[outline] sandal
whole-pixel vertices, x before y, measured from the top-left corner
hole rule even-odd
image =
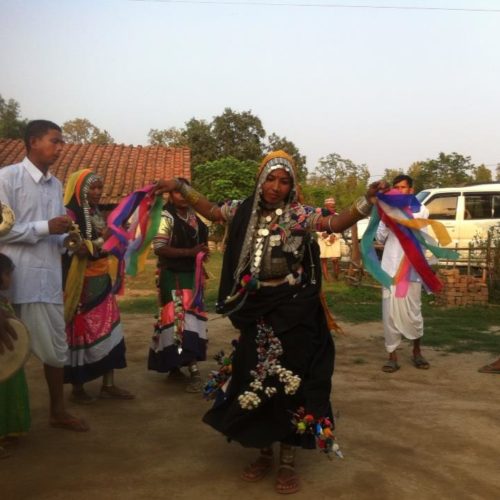
[[[110,399],[119,400],[130,400],[135,399],[135,396],[128,391],[124,389],[119,388],[113,385],[114,386],[102,386],[99,396],[100,399],[105,399],[112,400]]]
[[[52,417],[50,419],[50,426],[56,428],[74,431],[77,432],[85,432],[89,431],[89,427],[84,419],[79,419],[70,415],[67,415],[60,419]]]
[[[292,494],[298,492],[300,489],[300,483],[298,475],[295,470],[295,467],[292,465],[284,464],[280,464],[276,480],[275,487],[276,492],[280,494]]]
[[[400,369],[400,367],[396,360],[390,359],[388,359],[384,364],[381,370],[387,373],[393,373]]]
[[[412,357],[412,362],[416,368],[421,369],[429,369],[430,365],[426,359],[420,354],[417,355]]]
[[[499,374],[500,374],[500,368],[497,367],[492,364],[488,364],[478,369],[479,374],[480,373]]]
[[[272,470],[273,466],[273,456],[271,453],[270,455],[261,453],[257,460],[246,467],[241,475],[241,479],[242,479],[248,482],[256,482],[261,480]]]
[[[204,385],[201,376],[199,372],[198,372],[191,374],[191,379],[189,383],[185,388],[186,392],[191,393],[201,393]]]

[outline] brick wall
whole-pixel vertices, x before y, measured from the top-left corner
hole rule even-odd
[[[450,270],[440,270],[437,275],[443,283],[443,289],[440,293],[436,295],[436,303],[441,306],[450,307],[476,305],[486,305],[488,302],[488,288],[486,283],[483,283],[482,279],[467,275],[460,275],[459,269],[455,268]]]

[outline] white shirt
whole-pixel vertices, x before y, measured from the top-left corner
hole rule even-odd
[[[385,243],[381,264],[382,269],[392,277],[394,277],[398,270],[404,254],[401,244],[395,234],[381,221],[377,230],[376,236],[376,240],[381,243]],[[427,219],[429,215],[428,209],[422,205],[420,210],[412,215],[415,218],[423,218]],[[422,280],[412,266],[410,274],[410,281],[419,282]]]
[[[61,254],[64,235],[50,235],[48,221],[54,217],[65,215],[66,211],[63,204],[62,193],[62,186],[59,180],[50,174],[45,175],[26,157],[21,163],[8,166],[0,169],[0,201],[7,203],[15,213],[16,221],[10,232],[0,238],[0,251],[11,258],[15,266],[12,286],[9,292],[11,303],[16,304],[41,302],[57,304],[63,304]]]

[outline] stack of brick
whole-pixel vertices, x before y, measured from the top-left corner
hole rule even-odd
[[[488,304],[488,288],[486,283],[483,283],[482,279],[467,275],[460,275],[460,270],[456,268],[449,270],[440,270],[438,275],[443,284],[443,288],[441,292],[436,295],[436,303],[441,306],[448,307],[482,305]]]

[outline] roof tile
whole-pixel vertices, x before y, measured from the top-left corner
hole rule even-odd
[[[90,168],[104,178],[104,190],[101,204],[117,204],[121,198],[133,191],[148,184],[154,179],[180,176],[191,180],[190,155],[190,148],[169,148],[161,146],[129,146],[112,144],[108,145],[86,144],[65,144],[58,160],[51,168],[52,173],[61,180],[64,184],[69,176],[76,171],[83,168]],[[12,164],[20,162],[26,155],[23,140],[0,139],[0,168]]]

